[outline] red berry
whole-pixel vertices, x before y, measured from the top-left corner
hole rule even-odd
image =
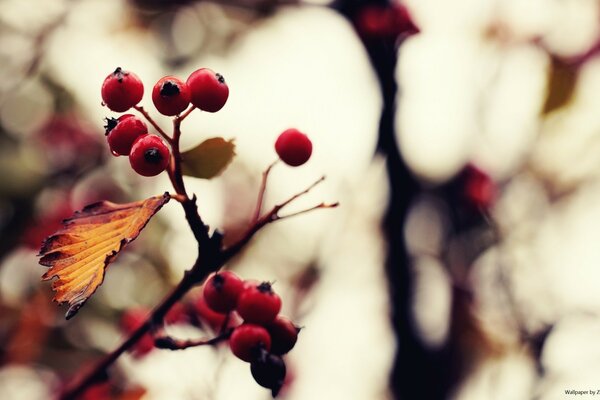
[[[496,184],[488,174],[474,165],[471,164],[467,166],[463,172],[464,185],[463,192],[466,202],[475,209],[484,210],[491,208],[494,204],[498,193],[497,194],[498,189]]]
[[[171,76],[167,76],[160,79],[153,88],[152,95],[152,100],[155,106],[160,113],[167,116],[173,116],[180,113],[186,109],[190,102],[190,91],[186,83],[175,77]]]
[[[195,71],[188,77],[187,82],[191,95],[191,103],[199,109],[210,112],[217,112],[222,108],[228,99],[229,89],[223,76],[207,68],[203,68]]]
[[[275,150],[282,161],[291,166],[299,166],[308,161],[312,153],[312,144],[309,138],[304,134],[296,129],[288,129],[281,133],[277,139],[275,145]]]
[[[238,314],[247,322],[261,324],[267,324],[273,321],[281,309],[281,298],[273,291],[270,282],[263,282],[263,283],[246,286],[239,296],[237,306]]]
[[[244,361],[250,362],[259,356],[261,350],[269,351],[271,346],[271,339],[266,329],[262,326],[250,324],[244,324],[235,328],[230,338],[230,347],[233,354]]]
[[[203,295],[208,306],[214,311],[222,313],[226,313],[232,310],[236,307],[239,295],[242,292],[244,283],[236,274],[230,271],[223,271],[211,275],[207,280],[204,286]]]
[[[169,163],[170,157],[170,153],[168,148],[165,144],[159,137],[152,135],[143,135],[136,140],[133,145],[129,157],[130,163],[133,169],[139,174],[143,176],[155,176],[165,170]]]
[[[107,123],[105,127],[108,142],[111,152],[115,155],[129,155],[133,144],[138,137],[148,133],[147,125],[140,119],[130,114],[124,114],[117,119],[113,118],[106,119]]]
[[[106,77],[102,85],[101,93],[104,104],[113,111],[118,112],[123,112],[139,103],[143,97],[144,89],[142,82],[136,74],[132,72],[123,70],[119,66],[115,71]]]
[[[272,342],[271,349],[271,353],[281,355],[288,353],[294,346],[298,338],[299,328],[295,326],[291,320],[283,316],[279,315],[269,324],[266,327],[271,337]]]

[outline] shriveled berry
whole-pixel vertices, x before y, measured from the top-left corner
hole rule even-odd
[[[273,321],[281,309],[281,298],[273,291],[270,282],[265,282],[258,284],[246,285],[239,296],[236,310],[245,322],[254,323],[264,325]]]
[[[148,133],[147,125],[140,119],[131,114],[124,114],[117,119],[113,118],[108,118],[105,128],[108,142],[111,152],[115,155],[120,155],[124,156],[129,155],[133,144],[137,138]]]
[[[137,75],[132,72],[124,70],[119,66],[115,71],[106,77],[102,85],[101,92],[102,100],[107,107],[113,111],[118,112],[122,112],[126,111],[140,102],[143,96],[144,90],[143,84]]]
[[[132,168],[139,174],[143,176],[155,176],[165,170],[169,163],[170,157],[170,153],[168,148],[165,144],[159,137],[152,135],[144,135],[139,137],[133,144],[129,158]]]
[[[180,113],[186,109],[190,102],[190,91],[186,83],[175,77],[171,76],[167,76],[160,79],[153,88],[152,99],[155,106],[160,113],[167,116],[173,116]]]
[[[291,128],[286,130],[280,134],[275,143],[275,150],[282,161],[291,166],[300,166],[308,161],[312,153],[312,144],[309,138],[299,130]]]
[[[234,355],[244,361],[249,362],[259,357],[261,350],[270,351],[271,341],[270,336],[265,328],[261,326],[252,324],[244,324],[235,328],[232,333],[229,341],[231,350]]]
[[[187,82],[191,96],[191,103],[198,108],[204,111],[213,112],[217,112],[224,106],[228,98],[229,93],[229,89],[223,76],[207,68],[202,68],[195,71],[188,77]]]
[[[230,271],[221,271],[210,276],[207,280],[204,286],[203,294],[207,304],[214,311],[222,313],[226,313],[232,310],[236,307],[239,295],[242,291],[244,285],[243,280],[234,273]]]
[[[296,344],[300,329],[289,319],[279,314],[273,321],[265,326],[271,337],[272,342],[271,351],[273,354],[282,355],[288,353]]]
[[[277,396],[284,383],[286,375],[286,364],[280,356],[263,352],[258,358],[251,363],[251,373],[254,379],[260,386],[270,389],[274,398]]]

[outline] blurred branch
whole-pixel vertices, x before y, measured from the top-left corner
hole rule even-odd
[[[183,340],[174,338],[166,335],[162,336],[157,336],[153,339],[156,347],[161,349],[176,350],[183,350],[191,347],[195,347],[207,345],[214,345],[229,339],[234,328],[231,328],[213,338],[209,339],[187,340]]]

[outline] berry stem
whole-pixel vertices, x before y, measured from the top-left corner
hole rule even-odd
[[[196,107],[192,105],[191,107],[182,114],[179,116],[174,118],[176,119],[181,123],[190,113],[196,109]]]
[[[156,123],[148,113],[142,106],[136,106],[132,107],[137,111],[144,116],[144,117],[156,130],[171,146],[173,142],[173,141],[171,137]]]
[[[254,224],[258,221],[262,208],[265,194],[266,190],[267,180],[270,172],[274,166],[278,163],[279,159],[277,159],[267,167],[267,169],[263,172],[262,177],[261,185],[259,191],[258,198],[255,211],[252,218],[251,223]]]

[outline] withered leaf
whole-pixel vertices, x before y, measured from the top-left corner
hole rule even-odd
[[[154,214],[170,199],[169,194],[160,195],[141,201],[124,204],[116,204],[108,201],[104,201],[88,205],[81,211],[76,212],[72,217],[63,221],[63,228],[47,238],[42,245],[39,255],[41,258],[39,263],[50,268],[42,277],[43,281],[58,278],[51,286],[55,293],[54,300],[60,303],[68,302],[69,308],[66,314],[67,319],[71,319],[102,283],[107,266],[114,261],[118,254],[125,246],[136,238]]]

